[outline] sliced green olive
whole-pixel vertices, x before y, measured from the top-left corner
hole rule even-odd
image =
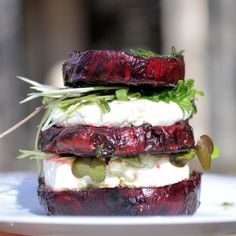
[[[170,159],[169,158],[171,164],[177,167],[184,167],[186,163],[185,162],[183,159],[178,158],[174,156],[171,156]]]
[[[100,182],[104,181],[106,173],[105,170],[106,170],[106,166],[105,162],[99,159],[95,158],[93,158],[90,163],[90,170],[89,175],[94,182],[100,183]]]
[[[209,136],[205,135],[204,135],[200,137],[195,148],[196,152],[196,153],[201,164],[203,169],[205,170],[209,170],[211,166],[211,157],[214,147],[213,142]]]
[[[83,176],[89,175],[90,169],[90,159],[88,158],[82,158],[84,157],[76,159],[75,160],[72,165],[72,172],[75,177],[80,178],[85,177]]]
[[[102,182],[105,178],[106,172],[106,166],[105,162],[99,159],[95,158],[92,158],[94,159],[83,157],[85,158],[79,158],[74,161],[72,165],[72,172],[75,177],[80,178],[84,177],[85,176],[90,176],[93,181],[97,183],[98,183]]]

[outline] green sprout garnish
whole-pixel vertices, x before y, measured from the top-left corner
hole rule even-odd
[[[173,46],[172,45],[171,52],[170,54],[160,54],[150,51],[140,48],[134,49],[130,49],[130,54],[133,54],[131,55],[142,57],[146,59],[152,57],[157,57],[168,58],[172,58],[170,57],[176,58],[180,56],[183,56],[184,50],[179,51],[175,50],[177,49]]]
[[[55,109],[60,109],[64,111],[67,117],[69,117],[80,108],[85,105],[93,103],[97,103],[104,114],[110,111],[109,103],[115,100],[126,101],[133,99],[147,99],[156,102],[162,101],[167,103],[174,102],[180,106],[182,110],[192,115],[197,111],[194,102],[196,95],[202,96],[204,92],[194,89],[194,80],[188,80],[184,81],[180,80],[175,88],[166,88],[159,92],[154,92],[150,94],[146,94],[145,92],[139,92],[133,91],[129,88],[124,86],[115,86],[111,87],[107,86],[100,86],[81,88],[59,88],[52,86],[42,84],[23,77],[18,76],[18,78],[31,85],[30,89],[37,90],[33,93],[29,93],[25,99],[19,103],[25,103],[37,98],[42,98],[42,105],[36,108],[31,114],[14,126],[0,135],[1,138],[13,131],[36,115],[46,109],[46,112],[42,121],[38,127],[37,135],[35,143],[36,143],[35,147],[36,149],[38,136],[41,130],[45,130],[51,127],[61,120],[59,118],[52,121],[52,111]],[[72,106],[73,104],[73,109],[67,109]]]

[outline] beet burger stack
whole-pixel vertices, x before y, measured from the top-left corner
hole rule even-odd
[[[132,50],[128,53],[113,51],[101,51],[72,52],[68,60],[63,64],[63,72],[65,88],[59,89],[29,81],[40,93],[29,94],[31,98],[43,96],[43,105],[47,110],[39,127],[40,135],[36,142],[38,148],[34,155],[43,157],[43,162],[38,191],[39,199],[48,214],[57,215],[186,215],[193,214],[199,205],[200,180],[202,175],[191,168],[191,160],[197,155],[204,169],[209,169],[214,147],[211,139],[204,134],[195,146],[193,132],[188,121],[196,111],[194,100],[196,95],[203,95],[200,91],[194,89],[192,80],[184,80],[184,57],[173,48],[171,55],[158,55],[149,51],[140,50]],[[29,155],[26,150],[21,152],[23,157]]]

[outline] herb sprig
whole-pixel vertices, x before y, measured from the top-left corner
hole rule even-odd
[[[196,95],[203,96],[204,96],[204,93],[200,90],[194,89],[194,80],[189,79],[191,80],[181,81],[183,80],[178,81],[177,87],[170,90],[165,90],[158,93],[154,93],[154,94],[150,96],[146,96],[142,97],[145,98],[149,100],[157,102],[162,101],[167,103],[171,102],[171,101],[176,103],[180,106],[183,111],[186,111],[193,115],[193,114],[197,112],[197,109],[194,103],[194,101],[196,97]]]
[[[130,49],[130,54],[133,54],[131,55],[142,57],[146,59],[146,58],[155,57],[168,58],[172,58],[170,57],[176,58],[180,56],[183,56],[184,50],[179,51],[175,50],[177,49],[173,46],[172,45],[171,52],[170,54],[160,54],[147,50],[140,48],[134,49]]]
[[[47,154],[38,150],[24,150],[20,149],[20,151],[19,149],[20,155],[17,156],[17,159],[23,159],[27,158],[32,159],[40,160],[51,157],[55,156],[55,154]]]

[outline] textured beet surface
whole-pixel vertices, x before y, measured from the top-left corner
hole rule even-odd
[[[71,87],[77,87],[91,85],[108,85],[115,84],[136,85],[168,86],[173,86],[177,84],[178,80],[184,80],[185,68],[184,61],[182,56],[176,58],[170,57],[169,58],[153,57],[146,59],[123,52],[98,50],[91,50],[84,52],[79,52],[75,51],[71,53],[69,59],[63,64],[63,69],[64,85]]]
[[[71,154],[79,156],[86,156],[93,157],[98,156],[98,149],[99,151],[99,155],[106,157],[132,155],[143,153],[170,153],[184,151],[194,147],[194,140],[192,128],[188,124],[187,122],[182,122],[169,126],[153,126],[146,124],[146,125],[127,127],[98,127],[82,125],[67,127],[52,127],[45,131],[41,132],[39,139],[39,149],[45,152],[60,154]]]
[[[39,181],[38,195],[40,203],[44,208],[47,214],[52,215],[132,215],[136,216],[141,215],[193,215],[199,206],[200,186],[201,178],[200,174],[193,173],[189,180],[185,180],[179,183],[157,188],[152,187],[148,188],[103,188],[78,191],[65,191],[55,192],[45,186],[42,177]]]

